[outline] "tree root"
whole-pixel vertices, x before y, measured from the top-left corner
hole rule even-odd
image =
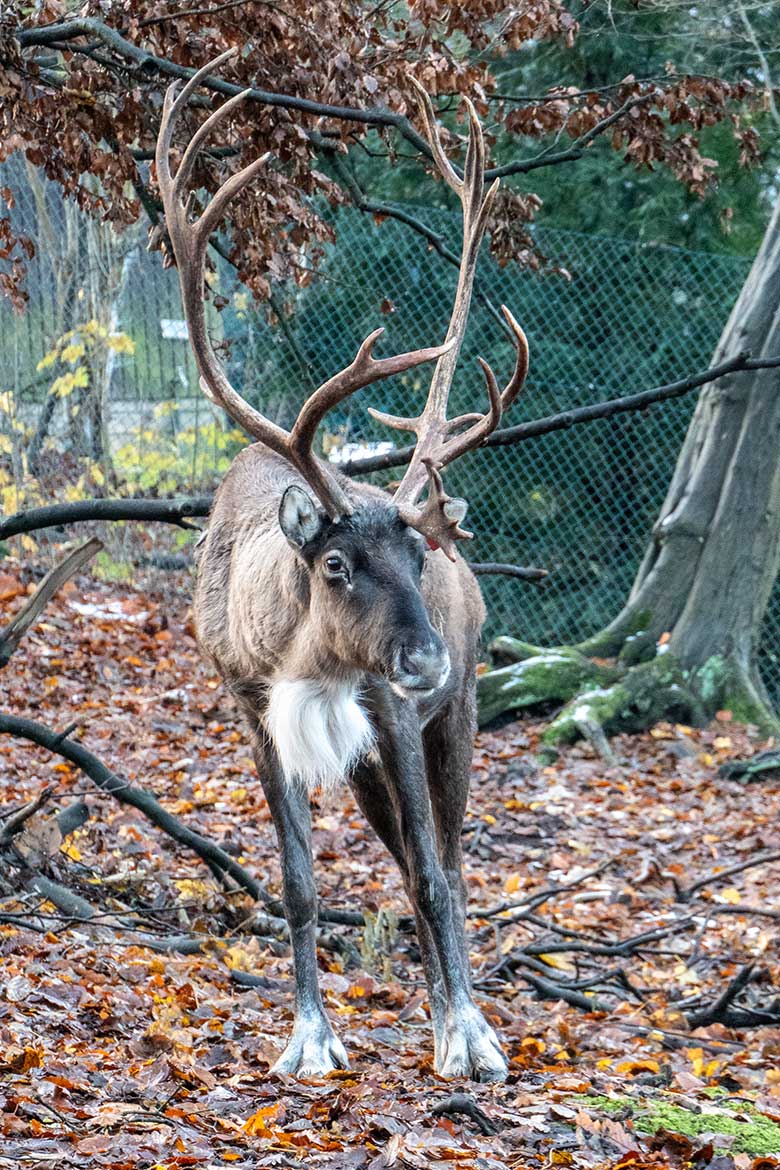
[[[729,710],[734,720],[755,725],[764,734],[780,733],[780,721],[771,711],[756,686],[737,662],[716,655],[696,669],[687,669],[674,656],[644,639],[641,631],[627,638],[613,658],[589,657],[582,647],[559,647],[549,650],[509,637],[498,638],[489,647],[497,666],[479,677],[477,687],[479,725],[484,726],[513,711],[564,704],[542,735],[543,754],[554,757],[556,747],[586,737],[608,763],[617,762],[607,738],[618,733],[644,730],[663,720],[701,726],[719,710]]]
[[[510,711],[556,703],[566,702],[583,689],[612,683],[618,675],[616,671],[593,662],[573,650],[554,650],[546,652],[528,654],[508,665],[481,675],[477,681],[477,693],[479,720],[481,726]],[[506,647],[506,653],[523,654],[527,644],[516,642],[513,648]],[[511,640],[502,638],[503,645]],[[528,646],[528,652],[538,648]]]
[[[664,655],[630,668],[617,682],[580,693],[569,702],[552,722],[543,735],[543,743],[554,747],[564,743],[571,743],[584,736],[595,739],[592,729],[598,729],[605,737],[621,731],[640,731],[665,718],[684,723],[702,723],[706,718],[703,706],[690,688],[684,674],[674,661]]]

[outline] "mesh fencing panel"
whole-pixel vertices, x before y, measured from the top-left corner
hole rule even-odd
[[[146,253],[140,228],[118,236],[62,202],[58,190],[15,164],[2,172],[22,196],[12,215],[40,248],[30,267],[30,306],[22,317],[0,307],[0,391],[12,391],[12,411],[0,412],[5,506],[97,491],[179,494],[212,488],[242,442],[201,396],[184,329],[176,275]],[[612,618],[624,600],[661,504],[696,400],[694,394],[640,414],[618,416],[515,445],[468,455],[448,471],[448,489],[471,500],[469,524],[477,534],[470,557],[541,566],[552,571],[541,589],[501,576],[480,578],[489,613],[487,635],[507,631],[538,644],[553,645],[590,636]],[[483,253],[471,318],[453,390],[453,410],[473,410],[485,401],[477,353],[508,378],[514,355],[494,311],[503,301],[529,334],[532,368],[527,388],[508,421],[517,422],[667,382],[706,366],[749,268],[749,260],[541,227],[536,233],[541,249],[569,274],[537,275],[512,266],[500,269]],[[213,287],[228,303],[211,321],[215,336],[223,341],[231,379],[248,399],[282,424],[289,424],[307,391],[351,360],[361,340],[380,323],[387,330],[377,349],[380,354],[436,343],[445,332],[455,286],[455,269],[405,227],[391,219],[378,224],[355,211],[341,209],[334,220],[338,242],[305,286],[280,290],[273,308],[254,307],[223,265],[214,273]],[[326,451],[352,444],[358,451],[395,437],[367,416],[366,403],[404,415],[425,397],[427,373],[419,370],[356,395],[327,418]],[[775,698],[780,695],[780,600],[775,593],[762,638],[762,672]],[[459,221],[451,212],[406,206],[457,252]],[[52,395],[53,380],[86,366],[86,383]],[[68,343],[85,351],[66,361]],[[124,556],[138,554],[126,537]],[[40,367],[54,345],[58,357]]]

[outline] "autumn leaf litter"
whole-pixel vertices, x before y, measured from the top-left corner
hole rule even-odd
[[[718,880],[718,872],[780,849],[777,778],[744,785],[718,778],[718,764],[766,746],[723,717],[704,730],[669,725],[613,742],[621,764],[608,768],[588,746],[571,747],[553,767],[536,763],[540,722],[524,721],[479,735],[463,845],[472,912],[470,935],[477,996],[506,1041],[512,1074],[503,1087],[445,1083],[434,1075],[424,983],[399,876],[345,791],[314,804],[315,852],[322,905],[364,912],[367,929],[328,925],[319,961],[328,1010],[351,1056],[352,1070],[304,1083],[267,1075],[291,1023],[290,963],[285,942],[253,934],[256,907],[244,892],[223,890],[197,858],[96,788],[70,764],[21,740],[0,740],[3,817],[53,785],[51,801],[28,822],[0,876],[0,1167],[313,1166],[336,1167],[661,1167],[762,1168],[780,1164],[780,1030],[774,1025],[733,1028],[719,1021],[691,1028],[749,963],[749,979],[727,1011],[761,1012],[779,996],[780,863],[767,861]],[[189,621],[186,578],[168,577],[165,596],[86,580],[67,586],[3,672],[4,710],[59,728],[78,721],[76,737],[123,777],[155,794],[169,811],[216,842],[277,894],[279,873],[271,822],[240,723],[220,684],[199,661]],[[80,894],[98,911],[89,923],[69,920],[33,888],[36,871]],[[0,620],[7,621],[27,597],[28,576],[14,564],[0,573]],[[84,827],[60,841],[45,826],[80,795],[92,813]],[[199,954],[164,953],[138,943],[176,937],[203,941]],[[438,1110],[463,1093],[481,1114]],[[585,1005],[547,998],[557,986]],[[240,972],[263,977],[245,987]]]

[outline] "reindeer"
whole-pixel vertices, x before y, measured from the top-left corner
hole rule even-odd
[[[318,984],[315,942],[317,898],[312,868],[310,792],[346,781],[366,817],[397,862],[414,911],[432,1015],[436,1071],[443,1076],[502,1081],[508,1068],[499,1040],[473,1000],[466,938],[461,843],[475,724],[475,666],[484,608],[477,581],[455,547],[470,534],[461,527],[467,504],[445,494],[440,470],[483,442],[522,388],[529,363],[524,332],[504,307],[516,350],[515,372],[502,392],[490,367],[480,359],[489,401],[487,412],[447,419],[447,399],[467,321],[478,252],[498,182],[484,192],[485,152],[480,124],[470,101],[468,147],[462,179],[444,154],[430,98],[414,83],[435,166],[462,202],[464,239],[457,292],[444,344],[378,360],[372,356],[381,328],[365,339],[352,363],[309,396],[289,433],[257,412],[230,384],[208,337],[204,304],[204,271],[208,240],[230,201],[268,164],[264,155],[230,177],[195,219],[188,184],[197,154],[216,125],[228,118],[247,93],[230,98],[195,131],[173,175],[169,159],[177,120],[195,88],[234,54],[230,50],[197,72],[180,91],[176,82],[166,92],[155,164],[192,347],[206,395],[258,441],[238,454],[216,494],[206,535],[199,544],[194,614],[200,646],[236,699],[250,733],[258,773],[275,823],[281,855],[283,899],[292,945],[295,987],[293,1032],[273,1071],[305,1077],[348,1066],[348,1057],[325,1013]],[[414,455],[394,495],[338,474],[311,450],[317,427],[329,410],[366,385],[435,360],[426,407],[415,419],[370,412],[376,419],[417,436]]]

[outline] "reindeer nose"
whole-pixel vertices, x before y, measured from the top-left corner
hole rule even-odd
[[[443,685],[450,673],[450,659],[446,647],[440,643],[432,643],[422,646],[407,646],[400,649],[397,654],[397,667],[396,682],[406,690],[417,691],[433,690]]]

